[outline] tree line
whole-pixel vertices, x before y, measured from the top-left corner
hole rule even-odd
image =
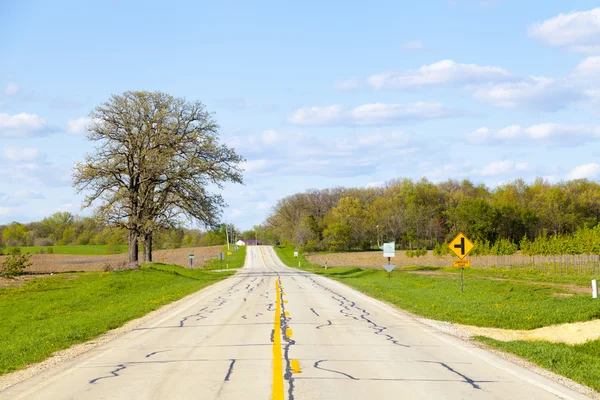
[[[120,252],[121,246],[128,244],[128,235],[125,229],[113,226],[93,217],[80,217],[68,212],[58,212],[38,222],[24,223],[14,222],[7,225],[0,225],[0,253],[7,253],[10,247],[32,246],[48,247],[56,245],[107,245],[109,254]],[[206,231],[182,227],[167,229],[159,229],[154,232],[154,248],[159,249],[171,249],[185,247],[212,246],[226,244],[226,224],[220,224],[215,227]],[[229,233],[233,238],[243,236],[239,229],[232,225],[228,225]]]
[[[531,185],[520,179],[491,189],[482,184],[477,185],[468,180],[459,181],[451,180],[435,184],[427,180],[395,179],[377,188],[334,188],[319,190],[310,190],[283,198],[278,202],[265,222],[265,226],[277,236],[279,241],[308,251],[368,249],[376,248],[384,242],[395,241],[399,248],[414,249],[430,248],[442,253],[445,244],[461,231],[478,244],[482,253],[486,248],[503,254],[522,248],[526,251],[544,247],[550,239],[562,243],[573,237],[585,238],[589,242],[597,234],[588,232],[600,223],[600,184],[585,180],[577,180],[552,184],[538,177]],[[584,246],[572,244],[573,249]]]

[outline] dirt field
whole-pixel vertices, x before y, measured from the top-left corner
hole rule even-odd
[[[67,272],[72,271],[100,271],[107,267],[115,268],[126,263],[127,259],[127,254],[95,256],[35,254],[31,258],[32,266],[25,271],[31,273]],[[217,257],[222,248],[221,246],[208,247],[186,248],[170,250],[160,250],[153,252],[154,261],[164,263],[180,265],[185,267],[189,266],[189,254],[195,254],[194,267],[197,268],[204,266],[205,262],[209,260]],[[0,256],[0,263],[4,262],[5,256]]]
[[[387,264],[387,258],[382,257],[382,252],[363,252],[341,253],[321,254],[311,255],[306,258],[311,262],[324,266],[326,262],[329,267],[353,266],[364,268],[381,268],[382,264]],[[405,251],[396,251],[396,257],[392,258],[391,263],[400,266],[438,266],[440,267],[452,265],[452,261],[457,259],[450,256],[438,257],[434,256],[431,250],[426,256],[409,258],[405,255]],[[483,257],[472,257],[471,260],[478,258],[485,258]]]
[[[468,256],[472,266],[479,268],[486,268],[498,266],[504,267],[521,268],[525,267],[556,274],[567,273],[600,273],[600,257],[596,255],[587,255],[529,256],[518,254],[503,256]],[[307,256],[308,261],[321,265],[327,265],[332,267],[345,266],[354,266],[364,268],[381,268],[382,264],[387,264],[387,259],[383,257],[381,251],[375,252],[362,252],[319,254]],[[392,258],[391,263],[400,266],[426,266],[447,267],[452,266],[452,262],[458,258],[450,256],[436,257],[431,250],[426,256],[408,258],[403,251],[396,250],[396,257]]]

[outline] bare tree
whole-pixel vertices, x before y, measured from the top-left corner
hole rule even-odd
[[[218,126],[201,102],[191,102],[159,92],[126,92],[121,95],[113,95],[109,101],[96,108],[90,115],[92,122],[88,128],[88,138],[97,143],[94,153],[86,155],[85,161],[76,165],[74,175],[74,186],[79,190],[92,192],[85,199],[83,206],[88,207],[97,201],[102,202],[97,209],[98,215],[112,224],[126,228],[129,233],[129,262],[138,262],[138,238],[143,237],[145,261],[152,261],[152,234],[155,229],[179,226],[184,218],[199,222],[206,226],[214,226],[218,221],[224,202],[220,194],[211,193],[208,189],[209,184],[221,189],[224,182],[242,183],[242,171],[239,165],[244,160],[232,149],[219,143]]]

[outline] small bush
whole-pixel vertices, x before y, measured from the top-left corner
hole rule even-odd
[[[34,245],[37,246],[41,246],[45,247],[48,246],[52,246],[54,243],[52,239],[48,238],[36,238],[34,241]]]
[[[53,247],[49,247],[46,249],[46,253],[49,254],[54,254],[54,250]]]
[[[121,248],[119,244],[117,243],[112,242],[108,244],[106,250],[108,254],[117,254],[121,252]]]
[[[45,254],[46,252],[44,248],[43,247],[39,249],[38,253],[41,254]]]
[[[2,266],[0,273],[1,277],[11,277],[15,275],[21,274],[26,268],[31,266],[32,264],[30,261],[30,256],[22,254],[15,254],[7,257]]]
[[[20,247],[13,247],[9,249],[8,252],[9,255],[20,255],[22,253]]]
[[[415,251],[411,249],[407,249],[409,250],[406,250],[405,254],[408,258],[412,258],[415,257]]]

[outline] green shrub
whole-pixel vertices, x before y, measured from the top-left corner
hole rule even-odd
[[[449,249],[447,243],[437,243],[433,249],[433,254],[438,257],[441,257],[449,254]]]
[[[49,254],[54,254],[54,250],[53,247],[49,247],[46,249],[46,253]]]
[[[13,255],[18,255],[22,253],[20,247],[13,247],[8,249],[8,253],[6,254]]]
[[[108,254],[116,254],[120,253],[121,249],[120,245],[118,243],[112,242],[107,245],[107,250],[106,250]]]
[[[30,261],[30,256],[23,254],[16,254],[14,255],[9,255],[5,260],[2,266],[0,273],[1,277],[11,277],[15,275],[21,274],[25,268],[29,267],[33,264]]]

